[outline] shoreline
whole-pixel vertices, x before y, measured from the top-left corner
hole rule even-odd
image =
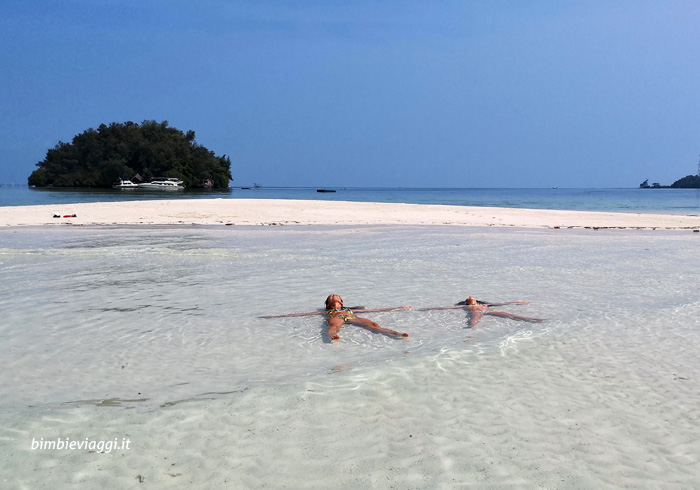
[[[274,199],[213,199],[130,201],[0,207],[0,227],[55,225],[59,224],[82,225],[309,225],[442,225],[482,227],[626,229],[700,230],[700,216],[693,215],[553,210],[420,204]]]

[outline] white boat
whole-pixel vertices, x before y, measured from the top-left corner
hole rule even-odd
[[[162,179],[155,179],[148,183],[143,183],[137,185],[140,188],[151,190],[151,189],[162,190],[184,190],[183,181],[176,178],[164,178]]]
[[[129,180],[123,179],[120,178],[118,182],[115,182],[112,186],[113,188],[118,189],[130,189],[139,187],[139,185]]]

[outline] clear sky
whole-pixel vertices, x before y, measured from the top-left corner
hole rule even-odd
[[[645,179],[666,184],[698,171],[700,148],[700,2],[696,0],[528,0],[392,0],[228,0],[7,0],[0,3],[0,183],[23,182],[51,147],[101,123],[156,120],[185,131],[195,130],[197,143],[231,159],[234,185],[297,186],[510,187],[635,187]]]

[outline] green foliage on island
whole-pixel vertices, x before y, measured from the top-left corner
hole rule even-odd
[[[689,175],[674,182],[670,187],[673,188],[700,188],[700,175]]]
[[[44,160],[36,164],[38,168],[29,176],[28,185],[39,187],[109,187],[120,178],[133,179],[136,175],[146,182],[159,177],[171,177],[181,179],[187,188],[202,187],[205,180],[213,183],[212,188],[227,188],[231,180],[230,159],[224,155],[220,157],[195,142],[195,131],[184,132],[168,126],[168,122],[143,121],[140,125],[132,122],[103,124],[96,129],[91,128],[73,138],[72,143],[59,142],[53,149],[49,149]]]
[[[662,185],[658,183],[653,183],[649,186],[648,179],[641,183],[639,187],[643,189],[657,189],[680,188],[700,188],[700,175],[689,175],[676,181],[672,184],[670,186]]]

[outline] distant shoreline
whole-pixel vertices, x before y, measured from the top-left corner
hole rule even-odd
[[[417,204],[283,199],[216,199],[185,199],[83,203],[0,207],[0,226],[39,226],[63,224],[80,225],[288,225],[440,225],[530,228],[559,228],[700,230],[700,215],[689,215],[557,210]]]
[[[677,190],[700,189],[700,187],[677,187],[662,185],[657,186],[639,187],[639,189],[649,190],[654,189],[670,189]]]
[[[320,187],[263,187],[255,189],[230,189],[215,191],[185,189],[177,192],[136,190],[90,189],[32,189],[25,187],[0,188],[0,208],[37,205],[57,205],[55,211],[60,212],[61,207],[70,203],[86,203],[167,200],[204,200],[215,199],[238,200],[309,200],[362,202],[405,203],[414,204],[531,209],[635,213],[700,214],[700,191],[695,189],[649,192],[636,188],[614,189],[588,189],[550,188],[532,189],[438,188],[324,187],[338,192],[316,192]]]

